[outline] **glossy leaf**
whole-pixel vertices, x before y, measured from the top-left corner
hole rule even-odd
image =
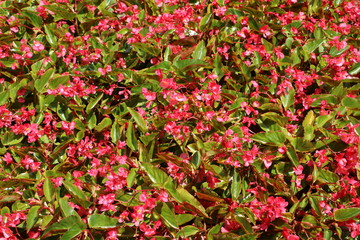
[[[212,14],[210,13],[206,14],[201,20],[199,25],[200,31],[202,31],[206,30],[206,29],[208,26],[211,20],[212,16]]]
[[[325,42],[325,40],[324,39],[320,39],[318,40],[311,40],[304,45],[303,48],[306,52],[311,53],[316,50],[319,46]]]
[[[128,147],[133,151],[137,151],[138,149],[138,144],[134,129],[133,123],[131,122],[129,122],[126,132],[126,142]]]
[[[45,178],[43,186],[44,195],[45,195],[47,201],[50,202],[52,201],[52,197],[53,197],[55,191],[53,182],[48,178]]]
[[[50,80],[49,84],[49,88],[51,89],[55,89],[59,87],[61,85],[65,85],[69,82],[70,78],[69,75],[64,75],[66,76],[59,76],[55,78]]]
[[[100,94],[96,97],[90,101],[86,108],[86,112],[88,113],[99,103],[103,96],[103,93]]]
[[[347,107],[350,108],[355,108],[360,109],[360,99],[358,98],[354,98],[346,97],[342,100],[342,104]]]
[[[296,137],[298,138],[294,138],[291,142],[296,151],[303,152],[312,151],[314,148],[313,144],[308,140],[304,139],[306,138]]]
[[[80,234],[81,234],[84,229],[80,226],[79,225],[75,225],[73,226],[61,236],[60,240],[69,240],[73,239]]]
[[[285,136],[282,132],[268,131],[269,132],[265,132],[254,134],[251,138],[255,141],[259,142],[263,144],[280,146],[286,141],[286,137]]]
[[[176,235],[177,239],[178,238],[182,237],[183,238],[195,235],[197,233],[200,231],[199,229],[193,226],[186,226],[182,228]]]
[[[7,146],[8,145],[15,145],[21,142],[24,137],[25,136],[20,135],[16,135],[12,132],[6,132],[1,138],[1,142],[2,144]]]
[[[185,189],[183,188],[177,188],[176,190],[179,195],[181,198],[182,203],[186,202],[187,203],[194,207],[200,212],[202,216],[208,217],[207,213],[206,213],[205,209],[198,200]]]
[[[339,179],[339,177],[334,173],[328,170],[324,169],[318,169],[318,174],[317,179],[322,182],[327,183],[336,183]]]
[[[49,233],[53,231],[66,230],[68,230],[76,226],[80,229],[84,229],[86,228],[86,224],[83,222],[81,220],[78,216],[70,216],[63,219],[58,222],[53,224],[45,230],[43,236],[46,236],[48,232]]]
[[[43,24],[42,18],[35,12],[25,9],[27,10],[23,10],[21,13],[28,18],[33,25],[34,26],[40,28]]]
[[[203,60],[206,55],[207,51],[205,44],[205,42],[204,41],[200,41],[197,45],[192,55],[193,58],[196,59]]]
[[[135,121],[137,125],[142,132],[147,132],[148,130],[146,123],[144,119],[139,113],[134,110],[130,108],[128,108],[128,110],[131,115]]]
[[[174,66],[181,71],[187,71],[202,67],[207,65],[208,63],[204,61],[197,59],[186,59],[182,60],[179,60],[175,62],[174,61]]]
[[[71,9],[67,9],[54,5],[44,5],[45,8],[55,13],[56,19],[61,20],[59,19],[63,19],[71,21],[76,17],[76,14],[73,13],[69,10]]]
[[[116,144],[120,139],[121,135],[120,137],[120,127],[116,122],[115,120],[114,123],[112,125],[110,135],[111,133],[111,138],[112,142]]]
[[[38,219],[39,215],[38,214],[40,207],[41,206],[36,205],[31,207],[27,215],[26,222],[26,230],[29,231],[34,225]]]
[[[289,92],[287,94],[283,95],[280,97],[282,104],[285,109],[286,110],[290,108],[294,103],[295,90],[292,87],[291,89],[287,91]]]
[[[48,42],[49,42],[51,46],[57,46],[58,42],[58,41],[54,33],[54,30],[49,27],[49,25],[44,25],[44,29],[46,34],[46,38]]]
[[[63,184],[69,193],[77,200],[80,205],[86,208],[90,206],[91,204],[87,199],[87,198],[83,191],[81,190],[75,185],[70,182],[66,181],[64,181]]]
[[[346,208],[342,209],[339,209],[334,212],[334,219],[337,221],[346,221],[350,220],[354,218],[360,214],[360,208]]]
[[[351,68],[349,71],[350,76],[351,75],[355,75],[359,73],[360,71],[360,63],[355,63]]]
[[[174,216],[176,217],[176,221],[178,224],[180,226],[194,219],[195,217],[194,215],[190,214],[181,214]]]
[[[141,164],[146,173],[149,177],[153,183],[160,184],[165,184],[165,182],[169,180],[169,178],[167,174],[158,168],[154,167],[151,163],[143,163]]]
[[[44,88],[47,83],[48,85],[48,83],[50,79],[53,75],[55,71],[55,69],[51,68],[47,70],[46,70],[44,74],[40,77],[40,79],[35,80],[34,86],[37,91],[41,93],[44,92]]]
[[[170,204],[164,203],[163,202],[160,206],[162,207],[159,209],[159,214],[162,219],[168,224],[172,227],[176,229],[178,229],[179,225],[177,221],[177,219],[173,208]]]
[[[95,128],[96,131],[100,132],[107,128],[111,125],[112,125],[112,120],[109,118],[104,118]]]
[[[72,215],[77,215],[76,211],[72,208],[71,207],[68,202],[69,202],[69,201],[68,197],[63,197],[58,200],[61,211],[64,217],[68,217]]]
[[[93,214],[88,217],[88,224],[90,228],[99,229],[103,229],[114,228],[117,226],[118,220],[105,215],[99,214]]]
[[[239,197],[241,189],[241,184],[240,186],[241,182],[239,181],[241,181],[239,173],[236,171],[234,171],[234,176],[233,174],[231,186],[232,199],[235,200]]]

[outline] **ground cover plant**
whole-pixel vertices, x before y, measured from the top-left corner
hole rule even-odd
[[[360,32],[360,2],[356,0],[221,0],[215,1],[175,0],[1,0],[0,8],[0,239],[247,239],[357,239],[360,234],[360,120]]]

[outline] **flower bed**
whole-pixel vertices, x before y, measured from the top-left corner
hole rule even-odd
[[[0,239],[289,239],[356,239],[360,234],[360,146],[360,31],[360,3],[355,0],[242,0],[197,1],[193,0],[103,0],[2,0],[0,7]]]

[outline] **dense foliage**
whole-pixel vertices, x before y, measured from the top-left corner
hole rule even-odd
[[[360,234],[360,96],[360,2],[356,0],[222,0],[214,1],[170,0],[1,0],[0,8],[0,239],[254,239],[356,239]]]

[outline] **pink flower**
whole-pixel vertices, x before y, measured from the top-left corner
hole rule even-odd
[[[116,209],[113,203],[115,200],[115,194],[111,193],[112,194],[103,195],[99,197],[98,204],[101,205],[100,211],[107,211],[109,210],[116,211]]]
[[[156,98],[156,92],[152,92],[145,88],[142,88],[142,92],[143,96],[147,99],[146,100],[150,101],[154,101]]]
[[[26,169],[30,169],[34,172],[37,171],[41,164],[40,162],[36,162],[27,155],[22,159],[21,158],[21,162],[20,162]]]
[[[67,122],[63,121],[61,122],[62,126],[61,129],[67,134],[65,135],[70,135],[74,133],[73,131],[76,125],[76,123],[74,122]]]
[[[38,51],[39,52],[45,49],[44,45],[40,42],[35,40],[34,41],[33,47],[32,47],[34,51]]]
[[[61,177],[56,177],[58,178],[54,178],[50,180],[54,183],[55,187],[60,187],[63,183],[63,178]]]
[[[6,162],[7,165],[13,162],[13,159],[10,153],[7,152],[4,156],[2,160],[5,162]]]
[[[150,237],[154,235],[155,235],[156,232],[157,231],[144,223],[143,222],[140,226],[140,230],[145,233],[143,234],[147,237]]]

